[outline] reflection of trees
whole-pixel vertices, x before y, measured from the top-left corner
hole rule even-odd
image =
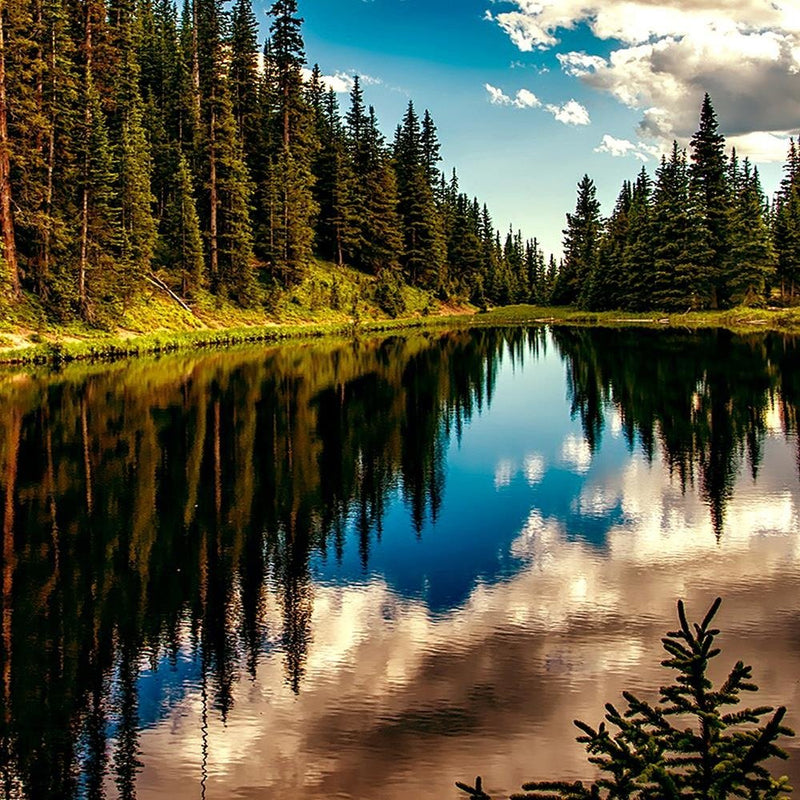
[[[277,643],[285,653],[286,684],[300,692],[312,633],[313,587],[308,568],[315,553],[341,559],[346,531],[354,530],[365,569],[391,497],[400,493],[418,532],[440,512],[445,491],[445,459],[448,443],[492,398],[500,363],[515,365],[547,345],[541,332],[482,330],[169,359],[73,369],[56,376],[0,375],[0,523],[3,532],[0,658],[0,796],[101,798],[110,784],[120,796],[134,797],[139,729],[148,722],[137,692],[142,665],[174,662],[190,647],[202,689],[205,714],[228,715],[242,663],[253,676],[264,649]],[[638,441],[652,457],[657,441],[671,470],[685,485],[697,481],[721,530],[734,479],[745,458],[756,472],[762,457],[766,410],[776,400],[787,432],[796,431],[800,393],[800,355],[794,341],[773,336],[738,338],[722,333],[694,335],[558,330],[554,339],[567,361],[574,412],[580,414],[591,447],[600,446],[607,402],[615,403],[630,447]]]
[[[580,415],[587,441],[594,450],[600,444],[605,406],[611,402],[619,415],[628,445],[633,448],[637,437],[649,459],[653,457],[656,440],[661,444],[664,460],[683,488],[699,479],[700,490],[709,507],[715,531],[720,535],[724,528],[726,505],[731,498],[735,480],[746,458],[753,476],[759,471],[767,428],[765,419],[774,399],[779,398],[786,433],[797,430],[797,410],[800,394],[798,371],[800,352],[796,340],[772,335],[736,336],[724,330],[687,334],[667,332],[558,329],[553,336],[567,362],[573,413]]]
[[[0,779],[6,796],[101,798],[110,780],[120,797],[134,797],[141,715],[137,684],[143,662],[156,666],[192,644],[209,708],[226,717],[241,662],[253,673],[268,640],[283,643],[288,685],[299,692],[310,640],[313,597],[308,565],[314,551],[341,558],[346,528],[355,527],[365,568],[391,494],[401,489],[416,529],[439,512],[444,491],[444,459],[448,437],[491,397],[499,352],[520,350],[528,336],[482,332],[426,335],[324,346],[286,348],[74,369],[53,377],[0,377],[0,401],[7,410],[0,418],[0,494],[3,531],[0,756]],[[269,595],[277,596],[283,630],[267,630]]]

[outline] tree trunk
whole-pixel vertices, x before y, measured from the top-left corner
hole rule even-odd
[[[215,97],[212,92],[211,103],[209,150],[210,166],[210,269],[212,289],[217,290],[219,277],[218,228],[218,193],[216,163],[216,118]]]
[[[90,154],[87,146],[86,155],[84,161],[84,181],[81,205],[81,237],[78,291],[81,313],[84,318],[88,315],[88,299],[86,283],[88,260],[88,231]],[[85,78],[87,89],[92,79],[92,37],[91,2],[86,2],[85,56]],[[92,112],[90,103],[86,102],[84,114],[85,133],[88,138],[92,122]]]
[[[39,288],[40,294],[44,295],[50,272],[52,244],[52,228],[54,171],[55,153],[56,101],[57,84],[56,79],[56,41],[55,28],[53,24],[50,34],[51,39],[50,66],[52,81],[52,106],[51,110],[48,140],[46,177],[46,187],[44,208],[46,221],[44,234],[42,271],[39,277]]]
[[[20,280],[15,239],[12,209],[12,189],[10,179],[10,158],[9,147],[5,60],[5,1],[0,0],[0,236],[2,240],[4,258],[12,296],[17,298],[20,294]]]

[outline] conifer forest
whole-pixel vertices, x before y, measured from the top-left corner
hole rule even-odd
[[[248,307],[269,304],[303,279],[312,258],[352,266],[375,278],[376,291],[388,312],[401,282],[478,305],[521,303],[573,305],[591,309],[704,309],[742,304],[793,303],[800,288],[800,154],[792,141],[779,193],[768,202],[755,167],[726,150],[710,97],[703,101],[698,130],[686,152],[676,142],[651,176],[645,169],[623,186],[610,218],[603,218],[591,178],[580,181],[575,212],[567,215],[563,258],[546,257],[538,241],[512,229],[498,231],[487,206],[461,190],[456,172],[444,175],[434,117],[410,103],[389,142],[356,77],[344,110],[317,67],[308,70],[296,0],[276,0],[269,9],[269,36],[262,44],[250,0],[187,0],[180,9],[170,0],[7,0],[0,30],[0,219],[4,292],[12,301],[30,292],[56,321],[106,322],[151,283],[189,302],[201,290]]]

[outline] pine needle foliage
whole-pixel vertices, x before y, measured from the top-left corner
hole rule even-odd
[[[715,688],[708,675],[710,662],[722,652],[715,644],[720,631],[712,625],[722,601],[718,597],[700,623],[689,623],[683,601],[678,602],[679,629],[669,632],[662,641],[667,657],[660,665],[677,673],[672,684],[660,688],[658,701],[653,704],[629,692],[622,693],[628,707],[622,711],[608,702],[604,721],[596,729],[581,720],[574,721],[581,733],[576,740],[586,746],[589,762],[599,768],[600,777],[588,786],[582,782],[538,781],[524,784],[522,794],[512,795],[513,800],[589,800],[603,798],[627,800],[662,800],[746,798],[750,800],[776,800],[790,797],[787,777],[774,778],[765,763],[772,759],[786,759],[789,755],[777,744],[781,738],[795,735],[783,722],[787,709],[762,706],[739,708],[745,695],[757,692],[758,688],[752,681],[752,668],[738,660],[720,686]],[[468,795],[479,800],[490,800],[479,777],[474,787],[459,783],[455,784]]]

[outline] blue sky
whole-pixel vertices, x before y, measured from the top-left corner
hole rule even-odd
[[[777,187],[789,135],[795,135],[800,125],[800,10],[793,0],[611,0],[299,0],[309,64],[318,63],[347,106],[347,88],[353,74],[364,75],[367,102],[374,105],[384,131],[390,136],[411,98],[419,109],[429,108],[439,129],[445,170],[457,167],[462,189],[488,203],[498,228],[511,224],[540,239],[547,251],[560,251],[564,215],[574,207],[576,183],[586,171],[596,181],[605,212],[609,212],[623,179],[634,177],[643,164],[652,172],[673,137],[685,142],[694,130],[704,90],[712,93],[723,130],[740,151],[757,162],[768,194]],[[267,25],[265,2],[258,16]]]

